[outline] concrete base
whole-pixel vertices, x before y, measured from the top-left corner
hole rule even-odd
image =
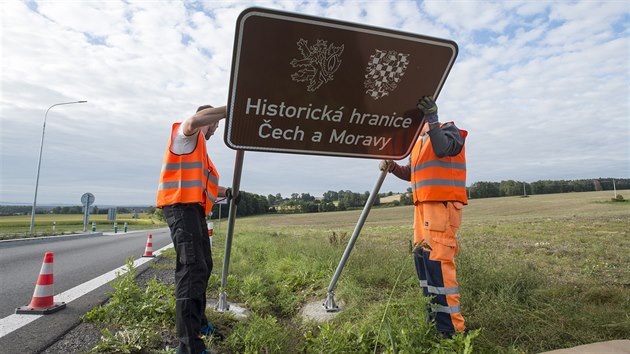
[[[630,340],[613,340],[611,341],[601,342],[582,345],[571,348],[562,349],[545,352],[540,354],[630,354]]]
[[[320,323],[330,321],[336,317],[340,313],[339,311],[333,312],[328,312],[323,305],[324,301],[320,299],[312,302],[307,303],[302,309],[300,314],[304,320],[309,320],[314,321]]]
[[[239,304],[229,303],[229,308],[226,312],[233,314],[236,319],[244,319],[250,316],[250,311],[244,307]],[[214,299],[207,299],[207,303],[206,308],[210,308],[214,311],[216,311],[218,301]]]

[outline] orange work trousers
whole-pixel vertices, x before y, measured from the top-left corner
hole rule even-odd
[[[424,296],[431,297],[428,310],[430,320],[434,320],[438,331],[451,334],[455,332],[463,332],[465,328],[464,320],[460,308],[460,296],[458,284],[456,278],[456,268],[454,259],[459,249],[456,237],[456,233],[461,223],[463,203],[458,202],[424,202],[415,204],[414,227],[414,242],[416,246],[414,253],[414,261],[417,273]]]

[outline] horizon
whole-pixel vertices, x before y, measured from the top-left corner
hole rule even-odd
[[[529,185],[537,182],[552,181],[556,182],[567,181],[576,181],[597,180],[602,181],[612,180],[616,181],[621,180],[630,180],[627,178],[605,177],[599,177],[595,178],[585,178],[570,180],[566,179],[554,180],[536,180],[531,182],[514,180],[490,181],[478,181],[465,188],[470,189],[476,183],[499,183],[509,181],[513,181],[517,183],[525,183]],[[127,208],[132,207],[148,207],[155,206],[155,203],[151,204],[108,204],[101,204],[102,207],[123,207]],[[60,203],[46,203],[38,204],[37,208],[43,208],[61,206],[76,206],[82,204]],[[0,201],[0,206],[32,206],[32,202],[28,203],[14,202]],[[385,191],[381,189],[379,195],[387,194],[391,193],[395,195],[409,193],[406,191]],[[242,190],[243,192],[260,195],[266,198],[269,194],[275,196],[279,193],[269,193],[265,195],[245,190]],[[291,194],[295,193],[302,194],[298,192],[294,192],[290,194],[282,195],[283,199],[290,199]],[[311,195],[317,199],[323,198],[323,192],[322,195]],[[371,192],[369,191],[349,191],[353,193],[360,193]],[[602,185],[602,191],[612,190],[614,189],[607,189]],[[91,206],[95,206],[99,207],[99,203],[95,203]],[[338,192],[342,190],[330,190],[328,191]],[[555,193],[538,193],[541,194],[557,194]],[[618,190],[628,190],[626,189],[615,189]],[[568,193],[566,192],[558,192],[561,193]]]

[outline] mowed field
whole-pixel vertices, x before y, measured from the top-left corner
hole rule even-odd
[[[83,214],[36,214],[34,231],[35,235],[51,235],[65,233],[83,232]],[[28,235],[31,219],[31,215],[18,215],[16,216],[0,216],[0,238],[20,236],[24,237],[33,235]],[[128,225],[128,230],[151,229],[155,228],[166,227],[166,223],[142,213],[138,213],[138,219],[133,218],[131,213],[117,215],[118,230],[122,231],[126,221]],[[89,215],[89,223],[86,228],[91,231],[92,222],[96,222],[96,231],[112,231],[114,228],[114,221],[107,221],[107,214]]]
[[[325,300],[327,287],[360,215],[360,210],[328,213],[260,216],[237,219],[232,250],[227,291],[229,300],[242,302],[258,316],[236,326],[220,316],[213,319],[233,335],[230,349],[261,351],[267,344],[280,351],[298,347],[308,352],[373,352],[431,352],[418,347],[460,352],[470,344],[480,353],[511,352],[533,353],[607,340],[630,338],[630,204],[626,202],[612,202],[613,191],[606,191],[472,200],[464,210],[464,220],[459,232],[460,252],[457,261],[463,312],[469,328],[479,330],[467,341],[461,338],[450,344],[439,340],[431,328],[424,325],[424,309],[409,247],[412,236],[412,206],[373,208],[335,289],[335,297],[343,309],[331,324],[315,326],[305,325],[298,313],[306,303]],[[221,274],[224,234],[214,236],[215,274]],[[265,344],[247,344],[248,339],[256,338],[261,326],[265,328]],[[213,275],[208,296],[215,296],[219,289],[219,279]],[[630,190],[617,192],[630,198]]]

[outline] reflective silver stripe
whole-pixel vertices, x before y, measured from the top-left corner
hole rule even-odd
[[[207,198],[214,204],[216,200],[214,196],[211,194],[210,194],[208,190],[204,188],[204,192],[205,192]]]
[[[444,161],[437,160],[433,160],[415,166],[413,167],[412,172],[416,172],[425,168],[434,167],[449,168],[461,170],[466,170],[466,165],[465,163],[461,163]]]
[[[163,164],[162,169],[163,170],[174,170],[193,169],[202,168],[203,166],[202,162],[181,162],[177,163],[169,163]]]
[[[413,185],[413,189],[418,189],[422,187],[429,186],[449,186],[460,187],[464,188],[466,186],[466,182],[465,181],[445,179],[428,179],[416,183]]]
[[[206,177],[209,181],[211,183],[215,185],[217,185],[219,181],[218,182],[218,178],[210,173],[210,171],[206,170],[204,170],[204,173]]]
[[[420,283],[420,287],[428,287],[428,283],[427,280],[420,280],[419,283]]]
[[[452,314],[461,312],[460,311],[460,307],[459,305],[453,306],[449,306],[433,305],[431,309],[433,313],[434,312],[447,313]]]
[[[427,286],[428,288],[428,292],[434,294],[442,295],[453,294],[459,294],[459,287],[453,287],[449,288],[445,287],[441,287]]]
[[[34,292],[33,297],[41,297],[54,296],[54,286],[55,285],[52,284],[48,285],[36,285]]]
[[[181,188],[185,188],[202,187],[208,199],[215,203],[216,198],[209,193],[207,189],[203,186],[202,181],[196,180],[189,180],[191,181],[186,181],[164,182],[159,184],[158,190],[170,189],[177,188],[177,189]]]
[[[191,180],[187,181],[164,182],[163,182],[159,184],[158,189],[159,190],[169,189],[176,188],[185,188],[200,187],[204,187],[202,181],[198,180]]]

